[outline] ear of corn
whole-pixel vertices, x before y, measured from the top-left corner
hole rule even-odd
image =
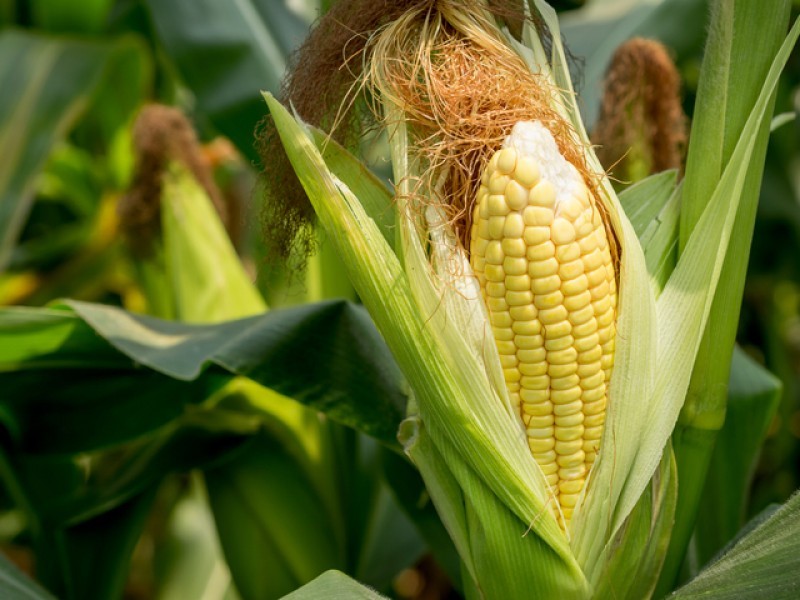
[[[173,291],[177,317],[187,322],[212,322],[258,314],[266,310],[267,306],[245,271],[228,236],[207,196],[185,168],[175,164],[164,175],[164,197],[168,199],[162,203],[161,211],[166,271]],[[213,257],[214,265],[203,264],[197,257]]]
[[[410,417],[402,436],[411,455],[421,452],[426,458],[418,463],[438,506],[464,506],[468,495],[470,509],[445,521],[455,539],[464,541],[460,549],[468,569],[471,563],[478,585],[498,592],[494,597],[529,598],[533,592],[544,597],[587,598],[587,583],[555,519],[548,516],[546,484],[530,454],[519,452],[520,439],[507,434],[517,426],[503,399],[506,394],[496,350],[483,325],[474,325],[483,310],[480,294],[462,294],[452,285],[455,275],[450,264],[441,263],[443,280],[431,276],[430,267],[414,225],[404,218],[399,221],[400,257],[395,255],[376,224],[347,186],[327,167],[311,138],[275,99],[265,96],[283,143],[328,235],[339,250],[353,283],[408,379],[417,402],[420,418]],[[516,557],[502,569],[503,577],[492,575],[507,555]],[[505,515],[492,516],[501,509]]]
[[[473,215],[470,260],[485,300],[511,401],[526,427],[528,446],[545,476],[567,524],[598,451],[603,428],[614,354],[616,310],[616,273],[612,258],[612,247],[600,208],[577,170],[561,156],[552,135],[538,122],[519,122],[485,169]]]

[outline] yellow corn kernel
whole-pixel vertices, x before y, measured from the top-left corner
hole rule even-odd
[[[613,364],[617,293],[615,263],[603,218],[605,213],[577,170],[559,154],[553,138],[540,123],[519,123],[503,147],[490,160],[481,178],[470,234],[470,260],[483,292],[510,395],[526,428],[528,446],[546,478],[563,518],[558,521],[567,528],[589,471],[598,456],[605,418],[608,384]],[[545,155],[555,164],[543,164]]]

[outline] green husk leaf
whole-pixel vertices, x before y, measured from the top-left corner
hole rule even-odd
[[[469,549],[469,533],[466,516],[463,492],[449,467],[436,447],[418,416],[414,415],[409,417],[401,426],[399,437],[406,453],[418,468],[424,479],[427,491],[433,501],[439,515],[462,559],[462,564],[466,572],[462,575],[477,580],[477,573]]]
[[[678,254],[678,240],[682,187],[680,184],[673,192],[660,212],[643,233],[641,241],[644,248],[647,267],[656,297],[660,295],[677,262]]]
[[[392,193],[384,183],[380,181],[376,175],[346,149],[321,130],[309,126],[315,143],[320,151],[327,167],[337,177],[348,187],[359,200],[368,216],[377,224],[384,238],[390,246],[394,246],[395,230],[395,213],[393,203]]]
[[[660,294],[677,261],[678,232],[680,213],[681,184],[676,185],[677,171],[666,171],[651,176],[637,183],[620,193],[619,199],[626,213],[631,220],[644,251],[647,268],[656,297]]]
[[[461,455],[448,446],[441,453],[438,446],[428,435],[422,422],[413,417],[404,424],[405,447],[408,453],[419,467],[427,484],[429,492],[464,562],[464,577],[470,577],[472,582],[465,582],[465,589],[475,589],[479,598],[524,598],[546,592],[542,579],[548,573],[541,567],[548,559],[555,560],[552,549],[531,532],[520,532],[517,519],[465,461]],[[586,591],[578,579],[571,587],[566,580],[558,587],[549,584],[549,589],[558,589],[558,598],[586,598]],[[546,512],[541,518],[551,518]]]
[[[637,600],[650,597],[657,582],[666,549],[669,543],[677,496],[677,473],[674,455],[669,447],[663,457],[658,470],[623,526],[608,544],[607,554],[609,558],[604,570],[605,574],[594,591],[594,597]],[[635,560],[631,560],[631,548],[641,549]]]
[[[677,171],[669,170],[657,173],[639,181],[627,188],[619,194],[619,200],[622,207],[630,221],[640,240],[668,203],[677,185]],[[646,251],[646,243],[642,244]]]
[[[331,242],[321,227],[316,229],[317,245],[313,254],[308,257],[304,276],[294,278],[283,268],[274,268],[258,273],[262,278],[260,287],[272,306],[286,306],[338,298],[356,301],[356,294],[347,277],[347,272]],[[367,213],[378,225],[387,242],[393,245],[395,233],[392,195],[386,185],[372,171],[323,131],[309,126],[314,141],[331,171],[357,195]]]

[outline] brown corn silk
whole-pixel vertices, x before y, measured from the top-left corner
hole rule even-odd
[[[593,143],[597,145],[597,156],[605,168],[611,170],[615,178],[625,183],[634,182],[650,174],[670,169],[682,169],[687,140],[687,119],[682,109],[680,97],[680,77],[666,47],[656,40],[634,38],[624,43],[616,50],[605,77],[603,101],[596,128],[592,136]]]
[[[355,149],[364,128],[372,127],[374,121],[360,93],[368,41],[375,32],[413,7],[427,3],[427,0],[339,0],[315,25],[302,45],[293,55],[281,88],[280,100],[307,123],[329,132],[332,138],[347,148]],[[257,134],[257,148],[261,161],[261,187],[264,197],[261,213],[262,231],[268,259],[272,261],[292,262],[297,271],[302,271],[306,259],[315,249],[313,208],[292,168],[270,116],[261,122]]]
[[[428,13],[435,17],[443,9],[453,12],[492,14],[504,19],[512,30],[518,31],[525,17],[519,0],[492,0],[485,5],[474,0],[459,1],[421,0],[339,0],[315,25],[304,43],[292,57],[280,94],[280,100],[298,114],[305,122],[329,132],[333,139],[351,149],[356,146],[364,129],[373,127],[381,112],[377,105],[381,99],[369,95],[376,88],[368,71],[375,66],[376,42],[389,27],[407,38],[414,33],[392,26],[401,19],[413,28]],[[264,197],[261,218],[266,254],[271,260],[282,261],[293,259],[302,267],[305,259],[314,249],[313,225],[314,211],[293,170],[270,118],[266,117],[257,130],[257,147],[262,167],[261,188]],[[400,59],[405,63],[419,53],[410,39],[403,46],[410,54]],[[458,227],[462,240],[466,241],[466,221]],[[471,71],[474,63],[462,60],[464,73]],[[514,83],[509,79],[501,89],[509,91]],[[492,143],[499,144],[503,136],[495,133]],[[516,70],[526,70],[516,58]],[[510,130],[509,118],[501,129]],[[490,96],[487,90],[481,95],[487,100]],[[485,71],[477,83],[486,80]],[[462,217],[467,217],[462,201]]]
[[[117,209],[120,219],[120,226],[132,249],[139,256],[150,256],[153,239],[160,233],[161,197],[162,179],[169,162],[176,161],[188,169],[210,197],[223,223],[227,222],[227,209],[223,196],[215,183],[208,158],[203,155],[196,135],[189,121],[178,109],[160,104],[149,104],[140,111],[133,128],[133,143],[136,156],[136,167],[132,185],[128,193],[121,198]]]

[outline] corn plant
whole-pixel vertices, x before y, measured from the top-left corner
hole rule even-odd
[[[178,529],[184,514],[192,512],[211,527],[194,527],[199,540],[170,562],[168,550],[156,554],[162,582],[156,587],[158,598],[202,597],[237,598],[280,597],[331,567],[348,571],[381,587],[422,550],[417,533],[397,507],[380,477],[381,453],[376,442],[285,396],[301,395],[308,404],[321,399],[332,407],[344,392],[336,383],[321,390],[315,380],[290,374],[301,364],[297,343],[301,338],[326,339],[325,326],[352,332],[370,322],[340,301],[303,306],[294,325],[289,311],[270,318],[267,307],[236,254],[212,199],[220,196],[200,156],[195,134],[178,110],[160,105],[144,108],[133,131],[138,163],[131,190],[120,200],[120,231],[126,239],[145,312],[158,320],[91,303],[63,305],[58,309],[6,309],[1,316],[5,339],[23,340],[19,344],[3,343],[0,356],[11,401],[7,423],[16,422],[38,398],[50,404],[52,427],[61,433],[35,449],[35,438],[48,427],[42,422],[12,442],[5,455],[5,482],[24,516],[38,562],[37,576],[61,598],[120,597],[130,558],[168,473],[201,467],[187,493],[173,502],[167,529]],[[84,406],[109,402],[122,412],[98,428],[99,411],[89,418],[55,422],[76,385],[76,370],[91,378],[94,392],[81,395]],[[374,390],[364,369],[352,373],[362,393],[384,399],[375,408],[400,413],[383,402],[400,391]],[[87,576],[82,565],[88,553],[107,547],[102,576]],[[162,376],[188,359],[196,365],[177,378],[204,379],[193,384],[159,387],[178,373]],[[80,304],[111,328],[92,335],[75,310]],[[320,348],[326,359],[317,361],[323,369],[334,367],[343,350],[325,342]],[[228,345],[235,354],[217,357],[224,373],[202,373],[209,358]],[[378,555],[371,550],[388,536],[402,544],[403,552]],[[139,378],[126,373],[131,359],[163,374]],[[43,377],[60,377],[62,393],[37,394]],[[366,334],[342,343],[347,347],[359,344],[370,355],[380,356]],[[73,330],[75,346],[65,348],[54,335],[61,326]],[[270,358],[262,342],[268,339],[283,350],[283,359]],[[276,378],[267,389],[255,371],[265,366]],[[43,470],[60,481],[54,486],[40,488]],[[279,327],[270,334],[257,332],[264,319]],[[86,480],[74,480],[77,467],[87,470]],[[134,416],[143,408],[148,416],[145,423]],[[140,406],[122,417],[127,403]],[[179,540],[168,537],[158,545],[177,544]],[[240,354],[246,336],[252,349]],[[140,404],[144,397],[152,398],[149,408]],[[140,386],[125,386],[132,376]],[[395,387],[396,376],[385,382]]]
[[[0,25],[17,16],[49,19],[55,29],[86,17],[84,35],[129,32],[120,38],[89,41],[9,31],[0,34],[3,110],[0,132],[10,158],[0,169],[0,269],[0,302],[49,306],[0,309],[0,422],[2,426],[0,538],[15,537],[35,550],[37,578],[61,598],[120,597],[134,549],[149,517],[168,520],[155,552],[159,580],[147,591],[159,598],[370,597],[394,591],[389,580],[420,555],[420,535],[459,593],[467,597],[794,597],[797,584],[798,498],[740,530],[752,461],[776,406],[777,382],[740,350],[731,353],[765,145],[771,129],[772,92],[798,32],[788,30],[788,2],[715,1],[685,177],[673,170],[647,177],[619,193],[594,156],[587,134],[606,57],[634,30],[700,19],[706,4],[673,0],[643,4],[599,27],[596,1],[560,23],[574,53],[587,55],[583,94],[574,93],[556,16],[545,2],[462,0],[317,3],[332,15],[320,21],[294,62],[286,57],[306,29],[282,1],[258,0],[207,3],[146,1],[68,12],[47,1],[0,7]],[[258,87],[277,92],[284,65],[292,64],[280,104],[267,96],[272,123],[262,141],[273,200],[262,245],[298,257],[314,231],[322,231],[321,252],[307,259],[306,300],[319,301],[332,291],[355,297],[341,275],[340,257],[366,310],[341,300],[276,310],[284,294],[273,275],[259,277],[270,311],[243,267],[210,200],[207,175],[195,172],[184,154],[195,142],[186,129],[162,129],[155,178],[129,189],[131,111],[147,97],[188,106],[205,128],[225,133],[249,160],[256,160],[251,131],[264,111]],[[17,242],[35,197],[67,191],[86,241],[65,227]],[[52,597],[0,560],[0,596]],[[379,151],[385,139],[394,177],[389,188],[347,150]],[[114,210],[121,194],[159,208],[138,229]],[[621,177],[638,180],[658,161],[637,145]],[[58,248],[76,252],[49,274],[35,259],[56,260]],[[129,310],[62,297],[107,301],[107,292]],[[136,38],[153,35],[158,57]],[[146,240],[149,251],[125,256]],[[400,502],[418,531],[395,509]],[[640,122],[630,141],[644,140]]]
[[[352,282],[410,383],[414,395],[399,435],[406,453],[418,468],[460,556],[467,598],[640,598],[670,592],[685,550],[700,487],[694,480],[709,448],[693,449],[685,444],[691,428],[719,429],[699,417],[724,413],[724,396],[698,390],[726,375],[733,345],[730,297],[738,301],[755,200],[776,81],[800,32],[797,22],[781,45],[760,55],[759,78],[739,66],[738,41],[785,27],[789,5],[771,6],[768,16],[755,18],[756,3],[716,3],[684,183],[673,190],[674,176],[643,181],[620,199],[602,171],[584,130],[554,12],[545,2],[530,0],[521,13],[502,3],[440,1],[398,7],[369,33],[363,52],[349,63],[363,63],[361,83],[390,143],[396,195],[341,168],[345,153],[321,133],[291,113],[269,94],[265,96],[276,130],[318,218],[345,263]],[[789,597],[798,581],[788,538],[796,529],[797,496],[676,596],[745,594]],[[654,219],[638,229],[627,215],[644,207],[655,215],[677,197],[682,199],[680,222]],[[728,75],[757,84],[749,103],[728,94],[739,84]],[[332,574],[296,597],[328,593],[337,580]],[[724,575],[752,580],[714,590]],[[396,211],[395,229],[383,225],[383,213]],[[720,319],[728,323],[724,341],[719,338]],[[677,261],[670,259],[677,238]]]

